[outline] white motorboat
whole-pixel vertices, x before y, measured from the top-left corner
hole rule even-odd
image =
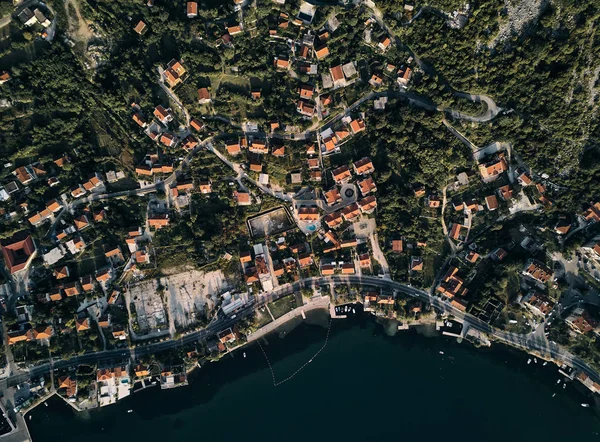
[[[590,406],[590,405],[586,403],[582,403],[581,406],[585,408],[589,408]]]
[[[531,362],[532,360],[530,359],[532,358],[528,359],[527,364],[529,365]]]

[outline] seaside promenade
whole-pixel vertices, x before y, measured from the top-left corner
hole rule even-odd
[[[302,315],[302,314],[315,309],[328,309],[330,302],[329,296],[324,296],[312,300],[302,306],[296,308],[276,319],[258,330],[247,337],[248,343],[251,343],[263,337],[287,322],[294,318]]]

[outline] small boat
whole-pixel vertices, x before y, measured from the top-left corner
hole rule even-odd
[[[246,354],[244,351],[243,356],[245,358],[246,358]]]
[[[536,363],[537,365],[538,360],[537,362],[537,358],[534,358],[534,363]]]
[[[556,396],[556,393],[555,393],[551,396],[554,397]]]
[[[439,351],[440,356],[441,355],[444,355],[444,352],[443,351]]]
[[[563,385],[563,389],[567,388],[566,387],[566,383],[564,384]]]
[[[356,312],[354,308],[352,310],[353,315],[354,314],[356,313]]]
[[[547,361],[546,361],[541,365],[546,366],[547,365]]]
[[[590,405],[586,403],[582,403],[581,406],[585,408],[589,408],[590,406]]]
[[[48,406],[47,402],[44,402],[44,404],[47,408]]]
[[[530,364],[532,360],[530,359],[528,359],[527,364],[529,365]]]
[[[560,378],[558,381],[557,379],[557,384],[560,384],[561,380]]]
[[[131,409],[127,410],[127,413],[132,413],[133,411],[134,410]]]
[[[28,419],[31,420],[32,418],[31,414],[30,416],[29,414]]]

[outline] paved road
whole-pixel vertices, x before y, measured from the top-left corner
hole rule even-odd
[[[526,335],[509,333],[496,329],[480,319],[459,310],[443,300],[432,296],[426,292],[391,280],[365,276],[334,276],[332,277],[316,277],[304,279],[291,284],[279,286],[258,302],[254,299],[244,308],[237,313],[235,319],[221,316],[204,329],[187,334],[178,339],[172,339],[128,349],[120,349],[86,354],[67,360],[53,361],[53,368],[62,369],[83,364],[96,363],[103,364],[146,355],[163,351],[206,339],[251,314],[266,303],[296,292],[303,288],[310,288],[320,285],[350,284],[374,286],[418,298],[425,302],[429,303],[439,311],[452,315],[477,330],[503,343],[520,348],[529,352],[538,352],[557,361],[563,362],[585,372],[596,382],[600,382],[600,376],[583,361],[554,344],[548,343],[542,338],[533,334]],[[29,369],[28,373],[11,376],[0,381],[0,390],[19,384],[30,377],[35,378],[50,372],[51,366],[48,362]]]

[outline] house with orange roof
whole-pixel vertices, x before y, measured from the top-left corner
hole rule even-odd
[[[227,152],[231,155],[236,155],[240,153],[241,151],[240,145],[239,142],[230,142],[226,144],[226,148]]]
[[[477,261],[480,256],[479,254],[473,251],[469,251],[465,258],[467,261],[471,263],[475,263]]]
[[[248,267],[245,272],[245,280],[248,285],[254,284],[255,283],[259,281],[258,271],[257,271],[256,267],[252,266],[253,267]]]
[[[383,82],[383,78],[382,78],[376,74],[372,74],[372,76],[370,80],[369,79],[369,84],[370,84],[374,87],[379,87],[381,86]]]
[[[138,112],[139,113],[134,113],[132,116],[133,121],[139,125],[140,127],[145,128],[147,125],[147,123],[143,116]]]
[[[419,271],[423,271],[423,260],[421,256],[412,256],[411,258],[410,267],[410,271],[413,272]]]
[[[7,340],[9,345],[13,345],[20,342],[28,342],[33,340],[33,333],[31,329],[27,330],[23,330],[8,332],[7,335]]]
[[[77,383],[76,379],[69,376],[63,376],[58,378],[58,390],[64,390],[63,396],[67,398],[72,398],[76,397],[77,393]]]
[[[350,126],[351,129],[353,134],[356,134],[366,130],[366,126],[364,120],[360,119],[355,119],[351,121]]]
[[[140,20],[136,25],[135,24],[134,31],[140,35],[143,35],[147,30],[147,26],[144,21]]]
[[[247,192],[234,191],[234,199],[239,206],[247,206],[251,204],[251,197],[249,193]]]
[[[96,272],[96,281],[97,281],[101,284],[105,284],[111,280],[112,278],[112,273],[113,273],[111,268],[107,268]]]
[[[352,203],[342,209],[342,214],[345,220],[346,221],[350,222],[352,221],[360,215],[360,210],[358,204],[354,203]]]
[[[199,182],[199,186],[200,193],[204,194],[208,194],[212,193],[212,184],[211,180],[205,180]]]
[[[438,208],[441,206],[441,202],[442,203],[440,198],[436,196],[430,196],[427,202],[429,207],[432,208]]]
[[[66,242],[66,245],[70,252],[74,255],[85,249],[86,245],[82,238],[78,235]]]
[[[341,86],[345,85],[345,79],[341,65],[337,65],[329,69],[332,80],[334,84],[334,86]]]
[[[522,274],[533,279],[542,284],[544,284],[550,280],[553,275],[553,271],[542,263],[536,260],[530,259],[526,264]]]
[[[177,143],[177,137],[176,137],[172,134],[165,132],[163,133],[162,133],[160,138],[160,142],[167,147],[172,147],[176,145]]]
[[[21,231],[12,235],[12,237],[3,239],[0,240],[0,246],[4,260],[4,263],[8,271],[11,275],[28,268],[37,253],[36,247],[32,237],[27,231]]]
[[[114,247],[107,247],[105,250],[105,257],[114,265],[116,265],[120,264],[124,262],[124,257],[121,250],[120,246],[116,246]]]
[[[375,196],[374,195],[370,195],[366,197],[365,197],[358,201],[358,205],[362,213],[369,214],[373,213],[377,207],[377,201]]]
[[[365,157],[360,160],[353,163],[353,168],[355,173],[359,175],[367,175],[373,173],[375,170],[373,165],[371,161],[368,157]]]
[[[77,198],[83,195],[85,195],[86,192],[84,188],[80,185],[76,185],[72,187],[71,186],[70,193],[73,198]]]
[[[311,222],[318,221],[320,217],[319,211],[317,207],[300,207],[297,212],[298,218],[301,221]]]
[[[301,98],[306,99],[311,99],[313,96],[314,92],[314,88],[312,85],[306,84],[302,84],[298,89],[297,91]]]
[[[77,333],[85,331],[90,330],[91,326],[90,325],[90,319],[87,317],[80,319],[76,319],[76,329]]]
[[[54,276],[57,280],[62,279],[69,277],[70,274],[69,269],[67,266],[63,266],[58,268],[53,271]]]
[[[193,18],[197,16],[198,10],[198,6],[197,2],[189,1],[188,0],[186,9],[187,13],[187,17],[189,18]]]
[[[370,268],[371,266],[371,262],[370,255],[367,253],[365,253],[358,256],[360,268]]]
[[[322,179],[322,172],[319,170],[313,170],[315,171],[310,171],[309,178],[312,181],[320,182]]]
[[[330,54],[329,50],[327,46],[323,46],[315,50],[315,54],[318,60],[321,60],[328,56]]]
[[[392,251],[395,253],[402,253],[403,251],[403,240],[399,239],[394,239],[396,240],[392,240]]]
[[[307,165],[310,170],[319,169],[320,167],[319,159],[317,158],[309,158],[307,161]]]
[[[112,334],[115,339],[124,340],[127,338],[127,334],[126,331],[121,329],[122,330],[114,330],[113,329]]]
[[[459,270],[457,267],[450,267],[449,269],[442,279],[436,290],[446,297],[452,299],[458,296],[464,296],[468,291],[464,286],[464,280],[458,276]]]
[[[289,60],[278,57],[275,57],[274,64],[277,69],[287,70],[288,69],[290,65]]]
[[[313,117],[315,113],[315,107],[313,104],[309,103],[304,100],[298,100],[297,105],[297,111],[301,114],[308,117]]]
[[[586,221],[591,222],[599,222],[600,220],[600,202],[596,202],[587,209],[584,211],[583,216]]]
[[[146,366],[138,365],[134,368],[134,370],[135,376],[139,378],[146,377],[150,376],[150,373]]]
[[[498,201],[495,195],[490,195],[485,197],[485,199],[486,205],[489,211],[497,210],[499,206]]]
[[[155,109],[153,113],[153,114],[158,121],[165,125],[166,125],[170,122],[173,121],[173,114],[171,108],[165,109],[162,105],[158,105]]]
[[[52,326],[51,325],[48,325],[44,326],[39,326],[33,329],[33,337],[35,340],[42,341],[48,341],[53,335],[54,337],[54,330]]]
[[[398,75],[397,82],[400,86],[406,88],[408,85],[412,76],[412,70],[408,67],[404,68],[406,69],[401,69],[398,71]]]
[[[341,270],[342,274],[355,274],[356,272],[355,268],[353,263],[343,263],[341,266]]]
[[[323,139],[323,144],[325,149],[325,153],[330,153],[336,150],[337,149],[336,142],[337,141],[335,137],[327,137]]]
[[[340,193],[337,187],[335,187],[323,193],[325,200],[328,205],[334,205],[342,201],[342,198]]]
[[[199,145],[198,140],[195,139],[192,135],[188,135],[182,142],[181,146],[185,151],[189,152],[196,148]]]
[[[2,73],[0,75],[0,85],[5,83],[11,79],[11,76],[9,72],[7,71],[2,71]]]
[[[506,185],[497,189],[497,192],[500,198],[504,201],[509,201],[512,199],[513,195],[512,188],[511,190],[510,185]]]
[[[190,121],[190,127],[196,131],[201,131],[204,126],[204,124],[200,120],[196,118],[192,118]]]
[[[298,259],[299,267],[301,268],[305,268],[312,265],[314,262],[312,254],[308,253],[304,253],[304,254],[299,255]]]
[[[61,301],[63,298],[63,292],[61,287],[52,287],[48,293],[48,296],[49,300],[57,302],[57,301]]]
[[[321,275],[325,276],[329,276],[334,275],[335,271],[335,267],[336,268],[334,264],[322,264],[321,267]]]
[[[391,39],[386,35],[384,35],[379,39],[378,46],[382,51],[385,51],[390,47],[391,43]]]
[[[87,217],[87,216],[82,214],[78,217],[74,219],[74,223],[77,229],[81,230],[89,226],[89,221]]]
[[[271,152],[273,156],[281,158],[285,156],[285,146],[283,145],[273,145],[272,148],[272,152]]]
[[[203,88],[199,88],[197,92],[198,94],[198,103],[201,104],[206,104],[211,102],[211,97],[208,88],[204,87]]]
[[[118,291],[114,290],[113,290],[107,302],[110,305],[112,305],[116,304],[119,298],[120,294]]]
[[[61,210],[62,208],[62,206],[56,199],[52,199],[46,203],[46,208],[52,212],[53,213],[55,213]]]
[[[340,143],[350,135],[350,132],[346,130],[346,129],[342,127],[334,132],[335,137],[334,138],[336,139],[336,143],[338,144]]]
[[[346,166],[342,166],[337,168],[332,171],[332,175],[335,182],[339,185],[347,183],[351,178],[352,176],[350,171],[348,167]]]
[[[508,165],[505,158],[503,154],[499,154],[490,158],[486,161],[479,164],[478,167],[483,180],[485,182],[493,181],[504,172],[508,170]]]
[[[163,78],[171,89],[179,84],[181,84],[187,72],[183,65],[183,62],[172,59],[168,64],[166,69],[163,72]]]
[[[333,229],[339,227],[343,222],[342,213],[338,211],[325,215],[324,220],[328,227]]]
[[[225,26],[227,31],[229,35],[234,36],[239,34],[243,32],[243,28],[241,22],[240,24],[232,26]]]
[[[503,261],[508,255],[508,253],[503,248],[499,247],[492,252],[491,257],[495,260],[499,261]]]
[[[257,154],[266,154],[269,152],[266,140],[262,139],[253,139],[248,149],[250,153],[251,152]]]
[[[148,225],[158,230],[169,225],[170,223],[169,215],[167,214],[160,214],[149,217],[148,218]]]
[[[451,227],[451,229],[449,235],[452,239],[459,241],[464,241],[465,237],[462,233],[462,231],[463,227],[466,231],[466,227],[458,223],[453,223]]]
[[[80,294],[81,294],[79,284],[76,280],[72,282],[66,283],[63,287],[65,295],[68,297],[76,296]]]
[[[262,165],[259,161],[255,159],[252,159],[251,158],[249,167],[250,171],[257,172],[259,173],[262,172]]]
[[[530,176],[527,172],[522,172],[517,178],[518,181],[520,185],[525,187],[526,186],[530,185],[533,182]]]
[[[93,218],[94,222],[100,222],[106,219],[106,211],[102,208],[97,210],[93,212]]]

